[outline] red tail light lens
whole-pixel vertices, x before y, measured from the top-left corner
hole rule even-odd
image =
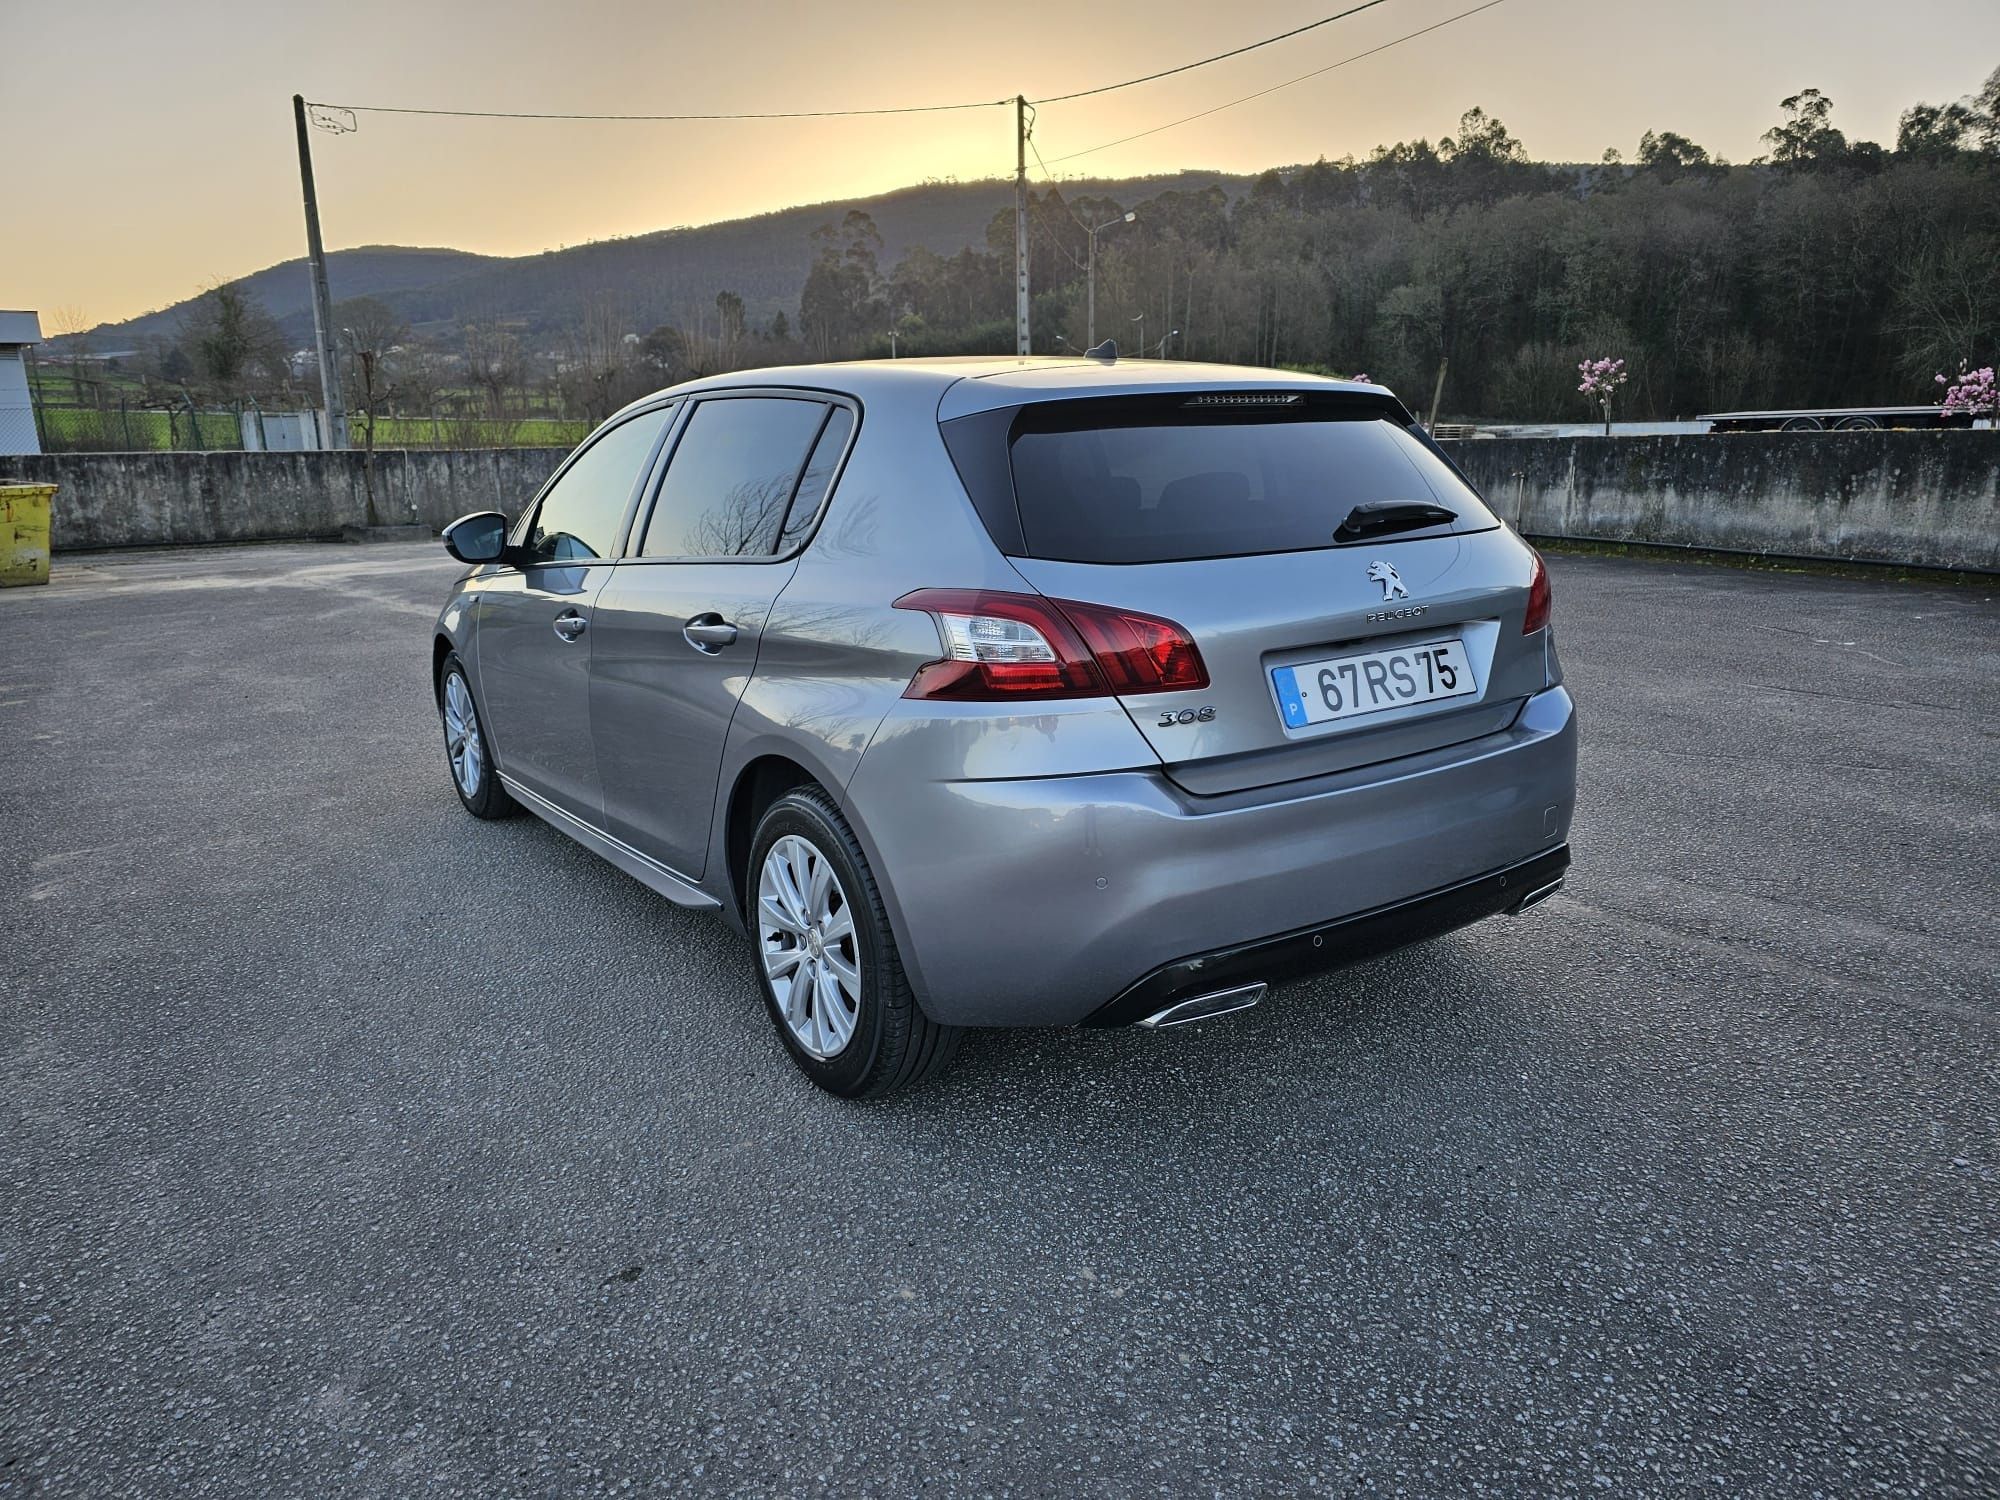
[[[1549,623],[1552,607],[1552,591],[1544,563],[1538,552],[1533,557],[1533,569],[1529,586],[1529,596],[1522,629],[1524,634],[1534,633],[1546,627]]]
[[[1161,617],[1064,600],[1055,603],[1083,637],[1114,694],[1130,694],[1207,688],[1210,680],[1196,645],[1182,627]]]
[[[908,698],[967,701],[1073,698],[1204,688],[1209,680],[1195,643],[1180,626],[1161,618],[1132,611],[997,591],[930,589],[916,591],[895,601],[895,607],[929,612],[938,625],[946,656],[920,668],[903,695]]]

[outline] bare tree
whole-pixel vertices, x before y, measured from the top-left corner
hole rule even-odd
[[[437,413],[440,396],[451,378],[447,359],[436,347],[410,338],[405,341],[395,359],[395,379],[398,410],[408,415],[431,416]]]
[[[83,381],[81,369],[84,357],[90,352],[89,332],[95,325],[77,304],[64,304],[51,309],[49,316],[52,332],[65,340],[64,351],[72,385],[73,398],[79,406],[84,404]]]
[[[608,293],[587,298],[581,318],[568,334],[557,384],[566,409],[597,424],[652,385],[638,357],[644,342],[628,332],[622,305]]]
[[[485,395],[490,414],[495,418],[507,416],[507,396],[522,386],[526,371],[526,357],[519,340],[509,330],[494,324],[468,325],[464,332],[465,371],[470,384]]]
[[[266,309],[236,285],[216,284],[195,303],[183,323],[183,341],[200,376],[220,395],[235,396],[283,385],[289,373],[280,330]]]

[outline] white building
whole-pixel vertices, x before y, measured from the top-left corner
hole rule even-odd
[[[40,453],[26,369],[25,350],[42,339],[36,311],[0,311],[0,456]]]

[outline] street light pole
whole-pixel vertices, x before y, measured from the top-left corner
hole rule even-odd
[[[1095,346],[1094,303],[1095,299],[1095,259],[1097,235],[1104,230],[1115,227],[1119,224],[1133,222],[1136,218],[1136,212],[1128,211],[1119,218],[1088,230],[1087,291],[1087,317],[1086,348]]]

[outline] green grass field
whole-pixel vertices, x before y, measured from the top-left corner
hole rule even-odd
[[[378,417],[374,431],[376,448],[424,447],[429,448],[573,447],[589,432],[591,424],[586,420],[537,417],[518,419],[408,418]],[[363,425],[358,419],[350,419],[350,442],[357,447],[363,443]]]
[[[240,422],[234,412],[203,411],[194,417],[185,411],[131,409],[103,411],[46,406],[38,414],[43,445],[50,452],[209,450],[241,448]],[[424,448],[573,447],[590,429],[588,421],[550,418],[486,419],[378,418],[374,438],[377,449]],[[351,423],[350,440],[355,448],[363,444],[363,426],[357,419]]]

